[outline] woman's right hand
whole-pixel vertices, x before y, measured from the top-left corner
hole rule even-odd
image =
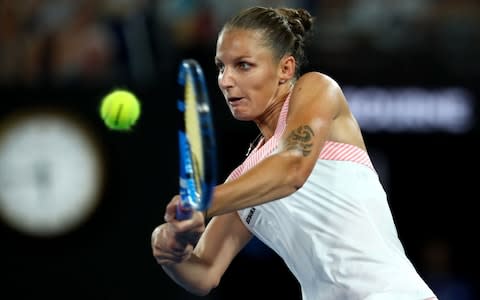
[[[156,227],[152,233],[151,240],[153,254],[158,264],[167,266],[173,264],[180,263],[188,259],[191,255],[194,248],[205,228],[204,215],[200,212],[194,212],[190,219],[180,221],[175,218],[176,208],[180,199],[177,194],[166,207],[165,219],[166,223]]]

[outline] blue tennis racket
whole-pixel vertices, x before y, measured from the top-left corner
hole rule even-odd
[[[190,218],[194,210],[205,211],[210,205],[213,191],[217,178],[216,144],[208,93],[204,76],[201,66],[196,60],[186,59],[181,62],[178,79],[181,93],[177,103],[177,107],[181,117],[178,135],[179,141],[179,169],[180,203],[177,207],[176,218],[182,220]]]

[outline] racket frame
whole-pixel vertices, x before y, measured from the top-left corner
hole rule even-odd
[[[204,211],[210,206],[214,187],[216,185],[217,175],[216,148],[215,137],[208,92],[203,71],[199,63],[193,59],[185,59],[181,61],[178,77],[179,90],[182,93],[177,101],[177,108],[180,114],[180,128],[178,132],[179,152],[179,174],[180,202],[177,208],[177,219],[182,220],[189,219],[194,211]],[[186,127],[185,115],[187,102],[186,97],[187,80],[190,80],[193,93],[196,99],[196,109],[198,113],[199,128],[201,137],[202,148],[201,154],[203,161],[203,174],[197,177],[195,172],[199,171],[192,156],[192,153]],[[198,189],[196,185],[200,185]]]

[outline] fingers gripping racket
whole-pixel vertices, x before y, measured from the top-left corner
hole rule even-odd
[[[198,62],[192,59],[186,59],[181,62],[179,72],[178,81],[181,93],[177,103],[177,107],[180,114],[180,126],[178,134],[179,140],[179,160],[180,164],[179,169],[180,203],[177,207],[176,218],[182,220],[190,218],[194,210],[203,211],[210,206],[213,190],[216,183],[216,172],[217,168],[216,153],[216,146],[208,93],[204,76],[202,69]]]

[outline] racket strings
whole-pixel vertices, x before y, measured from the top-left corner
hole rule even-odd
[[[203,151],[200,120],[197,97],[199,96],[195,88],[195,84],[191,74],[188,74],[186,79],[185,90],[185,118],[187,138],[189,146],[192,170],[192,175],[194,182],[196,194],[195,197],[201,197],[202,192],[203,164],[202,156]]]

